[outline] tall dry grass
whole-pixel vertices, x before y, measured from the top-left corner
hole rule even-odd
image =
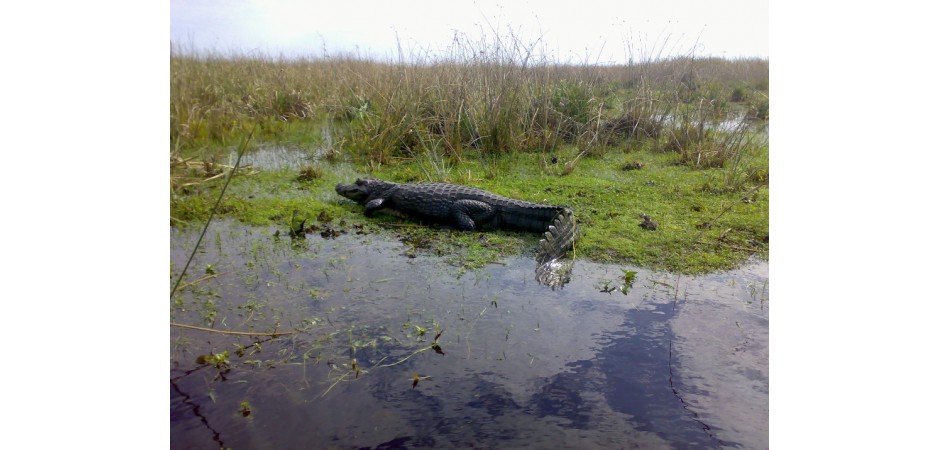
[[[747,141],[694,130],[745,110],[751,117],[767,119],[769,60],[675,57],[614,66],[560,64],[539,57],[534,45],[524,45],[512,37],[489,40],[456,39],[446,56],[413,55],[394,61],[375,61],[351,55],[289,59],[261,54],[199,52],[176,45],[171,48],[171,147],[179,151],[236,142],[254,125],[260,125],[259,139],[282,132],[286,123],[330,123],[356,157],[381,164],[395,158],[431,153],[460,159],[467,150],[494,154],[519,151],[550,151],[564,145],[575,145],[585,155],[632,140],[656,142],[657,148],[682,154],[702,142],[722,147]],[[720,163],[733,159],[732,153]]]

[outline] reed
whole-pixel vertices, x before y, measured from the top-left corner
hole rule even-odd
[[[616,147],[646,145],[678,153],[680,163],[709,167],[724,166],[753,141],[743,138],[743,130],[711,130],[706,125],[742,115],[749,120],[766,120],[769,101],[768,60],[679,57],[648,59],[623,65],[567,64],[546,60],[535,44],[526,44],[511,36],[473,39],[458,36],[443,56],[412,52],[394,61],[381,61],[353,55],[290,59],[257,53],[199,52],[176,44],[171,47],[170,145],[179,155],[214,146],[231,146],[258,124],[257,140],[282,136],[300,128],[316,133],[326,124],[353,159],[375,166],[398,159],[429,155],[439,162],[441,157],[460,160],[467,151],[489,155],[517,152],[551,152],[563,146],[574,146],[587,157]]]
[[[443,181],[476,186],[504,195],[573,207],[586,232],[579,244],[579,256],[598,261],[628,261],[646,267],[692,273],[733,267],[755,252],[765,255],[769,245],[767,218],[769,149],[765,128],[769,118],[768,60],[764,59],[721,59],[684,56],[638,58],[625,65],[573,64],[547,60],[537,44],[526,44],[511,36],[474,39],[458,36],[443,56],[415,50],[394,60],[376,60],[353,54],[291,59],[257,53],[200,52],[176,45],[170,51],[171,225],[199,224],[217,212],[253,225],[299,223],[281,232],[302,230],[305,218],[317,217],[316,224],[332,231],[361,220],[361,211],[335,199],[334,186],[363,174],[404,182]],[[235,177],[226,199],[220,195],[232,148],[254,129],[253,142],[278,142],[316,148],[321,159],[291,170],[259,170],[250,177]],[[479,264],[520,246],[516,236],[488,235],[484,243],[477,235],[434,239],[436,252]],[[655,232],[643,226],[648,217],[659,225]]]

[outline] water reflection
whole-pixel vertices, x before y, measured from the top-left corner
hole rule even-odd
[[[193,285],[170,303],[172,321],[243,331],[304,328],[305,332],[252,346],[258,337],[220,335],[179,328],[171,329],[171,439],[173,448],[333,448],[497,447],[502,448],[650,448],[725,447],[762,448],[767,446],[767,328],[769,309],[766,263],[755,262],[742,270],[694,278],[637,270],[636,282],[627,294],[601,292],[598,286],[622,276],[624,267],[579,261],[565,290],[549,290],[532,279],[532,260],[520,256],[459,277],[456,269],[431,256],[403,257],[401,243],[379,235],[343,235],[329,241],[312,235],[300,246],[272,239],[273,229],[258,229],[222,222],[214,226],[193,267],[211,265],[221,275]],[[173,267],[179,266],[195,241],[194,233],[171,232]],[[195,364],[198,355],[228,351],[231,369],[221,377],[219,368]],[[427,349],[439,331],[443,355]],[[252,414],[246,417],[239,413],[241,402],[250,402]],[[424,378],[413,388],[414,374]]]
[[[537,257],[537,267],[535,273],[535,279],[541,284],[547,286],[552,289],[561,289],[570,281],[574,266],[574,261],[566,258],[557,258],[542,262]]]

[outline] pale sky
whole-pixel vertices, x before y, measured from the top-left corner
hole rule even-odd
[[[296,0],[171,0],[170,31],[172,43],[204,50],[245,53],[260,51],[267,55],[317,55],[350,52],[381,59],[398,57],[397,45],[399,41],[406,57],[410,54],[446,55],[456,33],[466,37],[476,46],[483,31],[491,42],[498,32],[504,39],[512,33],[524,45],[536,43],[555,61],[582,62],[626,62],[631,56],[636,60],[659,56],[680,56],[769,57],[769,26],[768,1],[724,0],[619,0],[570,0],[564,4],[532,1],[375,1],[353,0],[324,2]]]

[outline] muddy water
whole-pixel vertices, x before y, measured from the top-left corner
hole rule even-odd
[[[172,448],[690,448],[765,448],[768,444],[768,340],[769,292],[766,262],[753,262],[740,270],[699,277],[681,277],[624,266],[576,262],[571,282],[562,289],[551,290],[535,282],[532,255],[506,258],[479,270],[461,271],[435,255],[404,256],[406,248],[392,233],[345,234],[331,240],[312,234],[302,241],[273,237],[275,230],[218,221],[209,230],[186,278],[210,277],[184,288],[170,303],[171,322],[219,329],[264,332],[303,329],[300,333],[275,338],[220,334],[171,326],[170,419]],[[178,273],[196,241],[198,231],[171,231],[173,273]],[[198,356],[228,351],[225,365],[202,364]],[[638,272],[627,294],[609,288],[623,285],[622,269]]]

